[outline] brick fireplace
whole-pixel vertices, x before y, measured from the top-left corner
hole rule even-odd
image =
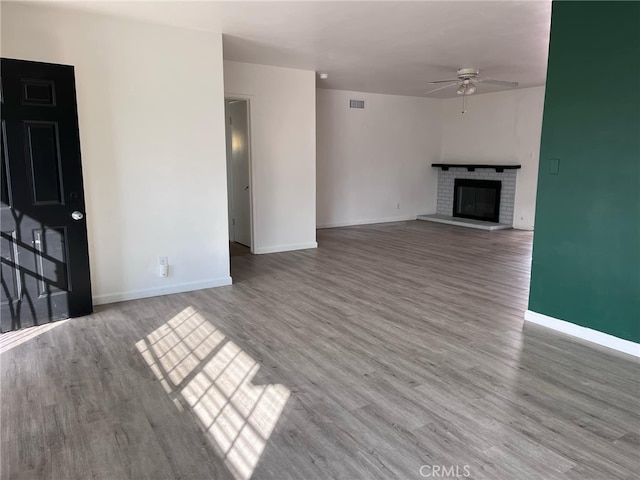
[[[454,205],[455,183],[456,179],[461,179],[500,182],[499,197],[499,223],[511,226],[513,222],[515,195],[517,169],[520,169],[520,165],[476,165],[434,164],[433,167],[440,167],[438,171],[437,204],[437,215],[454,217]]]

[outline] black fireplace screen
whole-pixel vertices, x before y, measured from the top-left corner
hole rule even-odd
[[[454,190],[454,201],[453,216],[493,222],[499,223],[499,212],[501,181],[460,179],[455,179]]]

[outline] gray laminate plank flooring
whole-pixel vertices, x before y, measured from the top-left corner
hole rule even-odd
[[[512,230],[487,232],[424,222],[399,223],[319,230],[319,249],[259,256],[245,255],[232,257],[233,286],[102,306],[92,315],[0,336],[2,479],[403,479],[434,477],[490,479],[632,479],[640,472],[640,380],[637,360],[523,323],[528,291],[532,233]]]

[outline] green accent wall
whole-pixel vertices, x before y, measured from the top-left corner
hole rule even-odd
[[[618,2],[563,1],[553,3],[550,45],[541,144],[529,306],[529,310],[640,343],[640,1]]]

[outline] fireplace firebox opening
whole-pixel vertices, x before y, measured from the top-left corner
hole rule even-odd
[[[499,223],[499,215],[501,184],[501,181],[485,180],[461,179],[455,179],[454,186],[454,197],[453,216],[497,223]]]

